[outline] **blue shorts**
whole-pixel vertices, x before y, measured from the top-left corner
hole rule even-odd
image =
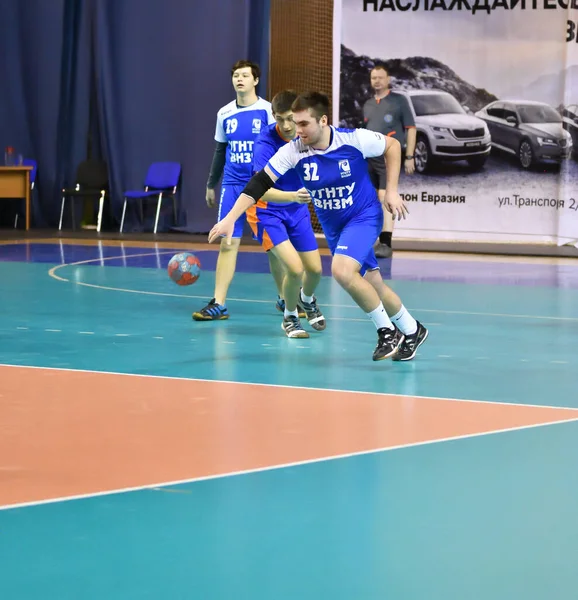
[[[318,250],[318,245],[312,227],[308,205],[294,203],[276,207],[272,203],[268,204],[261,201],[247,211],[247,220],[253,232],[253,238],[259,241],[263,248],[267,251],[288,240],[289,240],[298,252],[308,252]]]
[[[337,230],[325,225],[323,227],[327,242],[332,255],[341,254],[351,258],[360,264],[360,273],[363,277],[367,271],[380,269],[374,252],[373,247],[382,229],[383,223],[383,213],[373,210],[369,213],[362,213],[354,217],[342,227]]]
[[[226,184],[221,185],[221,193],[219,201],[218,221],[222,220],[232,209],[237,199],[240,195],[244,188],[245,184],[238,185]],[[246,220],[245,213],[235,222],[233,238],[241,238]]]

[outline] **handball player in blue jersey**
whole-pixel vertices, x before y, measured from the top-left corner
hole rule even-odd
[[[326,328],[325,318],[318,307],[314,293],[322,274],[321,258],[312,225],[308,206],[300,202],[301,198],[309,199],[309,194],[303,187],[296,171],[292,169],[277,180],[274,186],[254,205],[248,209],[246,216],[255,237],[266,251],[274,257],[283,267],[273,269],[274,273],[283,272],[282,280],[277,282],[279,297],[276,307],[284,313],[283,328],[288,338],[306,338],[310,335],[303,328],[299,319],[300,313],[307,318],[310,325],[318,332]],[[265,127],[254,143],[253,171],[257,172],[263,169],[278,150],[296,137],[296,130],[291,107],[297,96],[294,91],[284,90],[275,95],[272,101],[272,110],[276,123]]]
[[[256,90],[260,75],[259,65],[242,59],[232,66],[232,81],[236,94],[236,99],[218,110],[215,134],[216,145],[206,189],[206,201],[209,207],[214,207],[216,203],[214,188],[223,175],[219,205],[218,220],[223,219],[233,207],[237,198],[253,174],[253,149],[254,141],[262,130],[274,121],[270,103],[257,95]],[[231,243],[222,242],[216,267],[214,297],[205,307],[193,313],[193,320],[206,321],[229,319],[229,314],[226,304],[227,293],[235,272],[238,252],[245,223],[245,216],[243,213],[235,222]],[[271,269],[281,268],[277,265],[271,264]],[[275,277],[282,277],[273,272]]]
[[[405,218],[409,210],[397,191],[401,162],[401,145],[394,138],[363,129],[339,129],[328,125],[329,103],[327,96],[316,91],[299,95],[292,106],[298,138],[279,149],[264,169],[255,174],[244,189],[228,216],[217,223],[209,233],[209,243],[223,235],[230,241],[236,219],[257,202],[274,183],[290,169],[295,169],[308,192],[332,253],[332,275],[374,323],[377,329],[378,339],[373,355],[373,360],[391,359],[404,361],[413,359],[419,346],[427,339],[428,330],[413,318],[394,291],[383,282],[373,248],[383,223],[383,210],[369,176],[367,158],[384,156],[387,174],[385,206],[395,219]]]

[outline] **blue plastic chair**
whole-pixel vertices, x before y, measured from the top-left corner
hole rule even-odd
[[[24,166],[30,166],[33,168],[30,172],[30,178],[31,194],[33,193],[35,182],[37,170],[37,162],[32,159],[23,159],[22,164]],[[15,215],[14,228],[17,228],[20,214],[20,210],[17,210]]]
[[[120,226],[120,232],[123,232],[127,203],[130,200],[140,200],[140,206],[141,218],[144,222],[143,205],[143,200],[150,197],[157,197],[157,206],[153,233],[157,233],[159,218],[163,199],[172,197],[175,225],[177,221],[177,215],[176,194],[181,173],[181,164],[174,162],[155,162],[150,165],[144,183],[144,190],[128,190],[124,192],[124,201],[121,221]]]

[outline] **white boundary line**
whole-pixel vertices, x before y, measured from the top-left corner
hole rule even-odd
[[[385,452],[394,450],[479,437],[573,422],[578,422],[578,417],[569,417],[565,419],[535,424],[476,433],[379,448],[370,450],[324,457],[252,469],[220,474],[104,491],[15,504],[1,505],[0,510],[11,510],[21,508],[110,495],[165,487],[275,470]],[[464,399],[444,398],[390,394],[351,390],[341,390],[272,384],[186,378],[166,376],[71,369],[20,365],[0,364],[0,367],[116,375],[131,377],[145,377],[239,385],[254,385],[258,386],[356,394],[373,395],[386,397],[394,395],[398,397],[445,401],[500,405],[528,408],[563,410],[574,412],[578,410],[570,407],[565,407]],[[578,321],[578,318],[504,314],[498,313],[481,313],[462,311],[452,311],[428,309],[411,309],[416,311],[485,316],[573,321]],[[103,257],[59,265],[50,269],[48,273],[53,279],[68,283],[72,281],[55,274],[57,270],[65,267],[117,259],[173,253],[168,251],[109,257]],[[199,298],[192,296],[115,288],[80,282],[71,282],[84,286],[107,290],[150,295],[158,295],[185,298]],[[269,301],[245,299],[231,299],[231,301],[265,303]],[[355,308],[351,305],[326,305],[331,307]]]
[[[379,448],[369,450],[323,457],[312,459],[232,472],[191,478],[124,488],[119,488],[105,491],[69,496],[58,497],[49,499],[8,505],[0,505],[0,511],[78,500],[148,490],[155,491],[155,488],[160,488],[239,476],[265,472],[287,468],[296,467],[354,457],[364,456],[413,447],[423,446],[446,442],[487,436],[495,434],[525,430],[572,422],[578,422],[578,417],[548,422],[463,435]]]
[[[130,289],[97,285],[68,279],[56,274],[58,270],[67,267],[71,267],[98,262],[149,256],[157,256],[161,254],[173,254],[174,250],[168,251],[144,253],[106,257],[102,257],[58,265],[49,269],[48,275],[61,282],[70,283],[90,288],[146,295],[170,297],[175,297],[183,299],[202,299],[206,300],[206,296],[177,294],[164,292],[145,291]],[[410,308],[409,310],[417,312],[474,316],[523,319],[578,322],[578,317],[561,317],[553,316],[478,312],[416,308]],[[228,298],[232,302],[243,302],[269,304],[271,300],[265,300],[241,298]],[[324,307],[352,309],[359,310],[357,306],[350,304],[329,304],[323,303]],[[343,317],[330,317],[336,320],[359,321],[367,322],[369,319],[354,319]]]
[[[334,393],[342,393],[350,395],[364,395],[377,396],[386,399],[392,396],[411,399],[469,403],[519,407],[527,409],[545,409],[571,411],[575,412],[578,419],[578,408],[564,406],[546,405],[540,405],[498,401],[439,397],[376,392],[327,388],[323,387],[295,386],[256,382],[195,378],[190,378],[179,376],[174,376],[150,374],[143,374],[68,368],[62,367],[48,367],[32,365],[23,365],[0,363],[0,368],[10,368],[51,371],[128,377],[183,381],[232,385],[253,386],[294,390],[301,390]]]

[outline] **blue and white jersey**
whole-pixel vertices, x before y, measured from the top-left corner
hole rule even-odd
[[[227,144],[226,159],[223,176],[223,184],[236,185],[247,183],[252,176],[253,148],[254,141],[264,127],[275,121],[272,112],[270,102],[260,98],[250,106],[239,107],[235,100],[218,110],[215,134],[215,141]]]
[[[253,174],[263,169],[279,149],[289,143],[289,140],[284,139],[281,134],[276,123],[266,126],[255,141],[254,151]],[[290,170],[281,177],[275,183],[274,188],[282,191],[293,192],[299,190],[302,186],[298,175],[295,170]],[[281,203],[275,202],[268,205],[269,208],[283,207],[294,203]]]
[[[303,185],[310,193],[319,221],[330,230],[339,230],[353,217],[364,212],[372,215],[382,210],[376,191],[370,180],[366,159],[383,155],[387,146],[387,138],[379,133],[363,129],[344,129],[331,127],[331,135],[329,147],[324,150],[317,150],[305,145],[298,138],[282,147],[269,162],[268,166],[275,175],[281,176],[291,169],[295,169]]]

